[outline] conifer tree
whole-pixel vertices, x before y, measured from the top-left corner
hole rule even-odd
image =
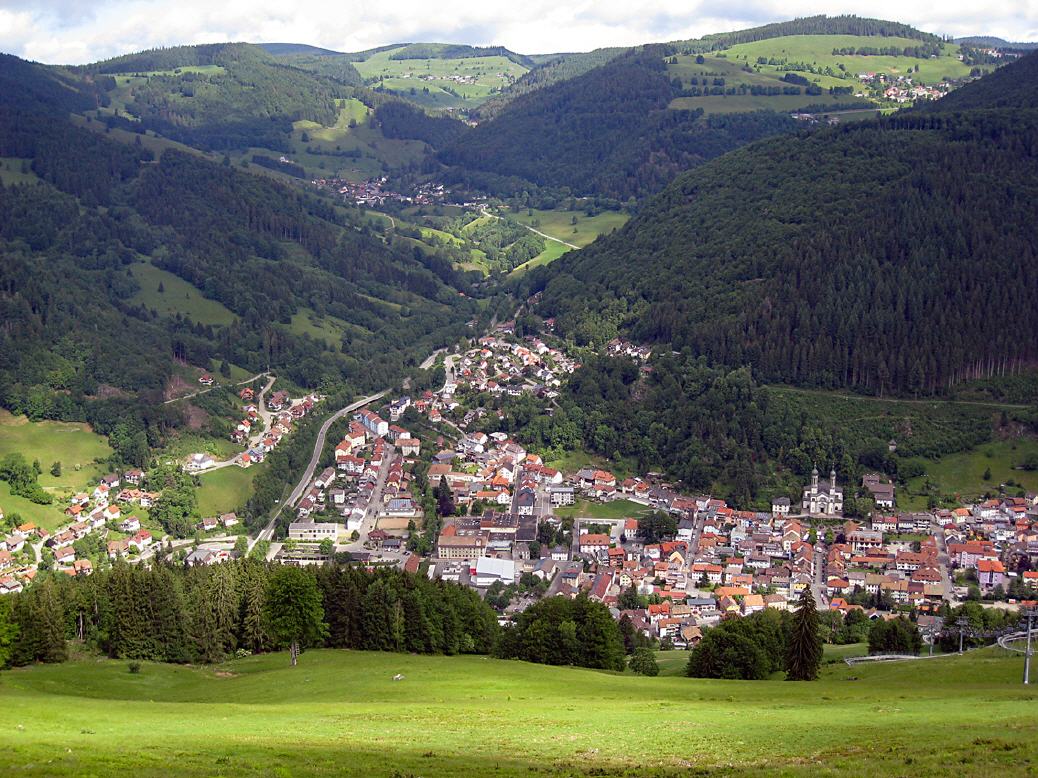
[[[815,600],[809,587],[805,587],[801,593],[793,619],[787,651],[786,672],[787,680],[817,680],[823,652],[822,641],[819,631],[819,620]]]

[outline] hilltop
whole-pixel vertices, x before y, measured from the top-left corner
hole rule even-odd
[[[545,60],[477,111],[485,121],[439,154],[455,179],[505,196],[532,186],[624,200],[655,193],[676,174],[754,140],[794,130],[791,113],[867,118],[917,99],[941,95],[976,69],[960,57],[959,47],[905,25],[878,20],[823,15],[700,39],[619,50],[606,50]]]
[[[834,775],[943,774],[951,763],[967,765],[970,771],[1009,775],[1025,772],[1036,757],[1032,690],[1019,684],[1022,659],[992,648],[965,656],[849,668],[841,664],[828,666],[815,683],[706,681],[674,677],[650,678],[471,657],[431,657],[327,650],[306,652],[293,670],[284,654],[257,656],[207,668],[145,664],[139,674],[128,674],[125,663],[91,660],[4,673],[0,763],[8,773],[142,775],[161,773],[174,760],[181,775],[254,774],[284,771],[293,774],[435,775],[626,774],[679,775],[693,769],[706,774],[816,774],[820,769]]]
[[[1038,290],[1035,198],[1028,196],[1038,178],[1038,162],[1030,150],[1038,125],[1030,95],[1037,58],[1030,55],[925,111],[899,113],[882,120],[774,139],[743,149],[681,176],[619,232],[553,264],[543,278],[545,312],[556,315],[564,332],[583,330],[602,316],[615,317],[636,339],[663,342],[729,366],[750,365],[765,380],[804,385],[857,388],[873,392],[934,392],[965,377],[976,377],[978,364],[996,360],[1013,365],[1033,358],[1034,341],[1016,334],[1034,331],[1028,301]],[[976,305],[968,322],[951,313],[966,300],[998,294],[1008,304],[997,309]],[[950,114],[941,108],[966,108],[996,105],[1003,110]]]

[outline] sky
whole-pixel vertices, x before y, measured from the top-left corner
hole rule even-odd
[[[504,46],[525,54],[589,50],[601,47],[695,38],[705,34],[741,29],[800,16],[849,13],[904,22],[929,32],[957,36],[983,34],[1019,41],[1038,40],[1038,2],[1034,0],[1000,0],[984,4],[971,0],[731,0],[495,0],[310,0],[304,3],[285,0],[0,0],[0,51],[51,64],[80,64],[138,50],[179,44],[236,41],[305,43],[341,51],[356,51],[394,42],[444,42]]]

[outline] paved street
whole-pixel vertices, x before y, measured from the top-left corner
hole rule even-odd
[[[279,516],[286,506],[291,509],[301,497],[310,484],[324,448],[329,428],[337,421],[346,415],[385,396],[389,390],[384,390],[356,401],[334,413],[322,424],[316,440],[312,457],[302,477],[287,499],[279,507],[268,523],[250,543],[250,549],[261,540],[272,540]]]

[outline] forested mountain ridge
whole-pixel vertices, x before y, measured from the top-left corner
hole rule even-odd
[[[992,89],[1007,95],[1001,109],[958,113],[913,110],[878,121],[762,141],[682,175],[619,232],[557,262],[527,279],[533,290],[543,289],[542,312],[556,316],[560,330],[580,342],[599,343],[620,333],[704,356],[715,365],[751,366],[757,379],[820,387],[843,387],[878,393],[937,393],[958,381],[1015,368],[1038,360],[1038,322],[1032,302],[1038,289],[1038,115],[1021,82],[1029,82],[1037,58],[1030,56],[962,93],[962,105]]]
[[[141,126],[198,148],[221,149],[251,146],[288,150],[285,137],[292,130],[292,121],[310,120],[327,125],[333,124],[337,115],[336,101],[353,95],[348,86],[362,83],[358,73],[346,62],[347,71],[334,78],[285,64],[255,45],[238,43],[185,46],[139,52],[84,66],[80,71],[87,74],[144,76],[139,83],[133,83],[126,105],[127,112],[137,117]]]
[[[523,187],[523,180],[544,187],[564,187],[578,193],[593,193],[624,200],[657,190],[678,172],[752,140],[796,127],[788,116],[763,113],[704,118],[701,111],[666,111],[677,92],[667,76],[662,47],[650,46],[618,57],[579,76],[518,97],[492,120],[480,125],[441,152],[440,159],[452,169],[448,175],[462,181],[475,181],[501,195]]]
[[[851,101],[860,84],[847,73],[852,64],[831,63],[826,67],[785,55],[768,59],[755,62],[721,51],[740,44],[776,40],[776,51],[806,36],[845,36],[841,41],[861,41],[859,48],[880,51],[884,40],[897,42],[899,52],[911,42],[937,50],[944,45],[939,37],[896,22],[850,16],[816,16],[692,40],[561,56],[538,65],[475,112],[483,121],[438,155],[449,168],[449,179],[506,196],[537,187],[622,200],[655,194],[678,173],[754,140],[796,129],[788,112],[805,109],[816,113],[822,105],[838,111],[842,103],[855,108],[869,107],[872,101]]]
[[[166,383],[180,362],[210,371],[224,359],[255,374],[270,366],[298,384],[383,388],[436,347],[463,332],[476,307],[458,292],[467,285],[446,261],[372,233],[356,215],[325,200],[187,152],[167,150],[158,157],[142,145],[114,142],[104,133],[72,125],[67,111],[95,105],[91,76],[81,82],[65,72],[5,57],[0,63],[4,100],[13,94],[20,110],[0,110],[0,150],[5,172],[17,163],[32,182],[0,187],[0,394],[1,405],[34,418],[88,419],[104,435],[123,423],[155,447],[168,430],[184,422],[175,406],[159,405]],[[233,322],[221,327],[180,312],[168,317],[135,300],[142,290],[135,270],[146,265],[176,275],[231,311]],[[300,316],[323,316],[342,333],[338,343],[305,335],[295,323]]]
[[[678,44],[690,46],[694,51],[709,51],[728,47],[737,44],[795,35],[828,35],[841,34],[865,37],[900,37],[935,43],[941,40],[938,36],[922,31],[903,23],[851,15],[814,15],[732,32],[712,34]]]

